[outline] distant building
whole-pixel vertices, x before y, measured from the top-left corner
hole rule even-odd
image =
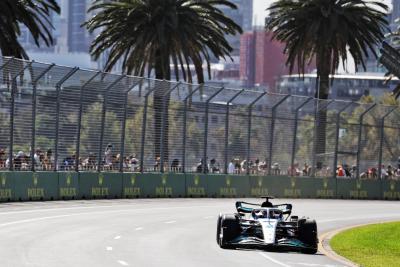
[[[231,2],[237,5],[238,9],[234,10],[230,8],[221,8],[224,14],[230,18],[243,28],[243,32],[252,30],[253,10],[253,0],[231,0]],[[232,36],[231,34],[226,36],[228,42],[233,48],[232,56],[239,56],[240,52],[240,35]]]
[[[386,79],[383,74],[375,73],[373,74],[363,73],[357,74],[345,74],[335,75],[333,83],[330,89],[329,96],[330,99],[348,100],[358,101],[363,95],[370,95],[376,97],[382,96],[385,92],[391,92],[395,86],[400,82],[396,79],[394,79],[385,84]],[[279,93],[308,96],[313,97],[315,96],[316,82],[316,74],[305,74],[304,77],[297,75],[286,75],[281,77],[277,88]]]
[[[68,46],[69,52],[89,52],[89,41],[86,28],[80,26],[86,21],[86,12],[88,8],[87,1],[83,0],[69,0],[68,13]]]
[[[272,35],[263,29],[251,31],[242,35],[241,40],[240,77],[246,87],[261,86],[268,87],[270,91],[274,91],[275,85],[279,78],[283,75],[289,74],[289,70],[285,63],[286,63],[286,56],[283,51],[285,45],[275,40],[271,40]],[[306,68],[306,72],[310,72],[316,67],[312,64]]]

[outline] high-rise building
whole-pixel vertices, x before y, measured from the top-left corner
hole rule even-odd
[[[231,2],[235,4],[238,8],[235,10],[231,8],[224,8],[226,7],[221,8],[225,15],[229,17],[239,25],[241,26],[244,32],[251,31],[252,27],[253,15],[253,0],[231,0]],[[225,37],[229,43],[233,48],[232,56],[239,56],[240,52],[240,35],[233,36],[229,35]]]
[[[248,87],[258,86],[267,87],[270,91],[274,91],[276,82],[280,79],[281,76],[289,74],[289,69],[286,65],[286,61],[287,57],[284,53],[284,44],[281,43],[275,40],[271,40],[271,33],[267,32],[262,28],[242,34],[241,40],[240,63],[240,77],[244,85]],[[306,73],[311,72],[315,69],[315,64],[306,65],[305,71]]]
[[[69,0],[68,13],[68,46],[69,52],[89,52],[89,39],[87,35],[87,30],[83,27],[80,26],[86,21],[86,12],[88,8],[87,1],[85,0]]]

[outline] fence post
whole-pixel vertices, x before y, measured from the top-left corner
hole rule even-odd
[[[169,102],[171,93],[180,86],[181,82],[178,82],[177,84],[165,92],[163,96],[163,102],[162,111],[163,109],[162,118],[161,132],[160,141],[160,169],[161,173],[164,173],[164,162],[165,158],[164,155],[164,149],[165,151],[164,144],[165,140],[164,139],[164,135],[169,133],[165,133],[166,124],[167,120],[166,113],[168,112],[167,109],[167,102]],[[168,98],[168,99],[165,98],[169,97]]]
[[[338,159],[338,155],[339,141],[340,123],[341,114],[349,107],[354,103],[352,102],[350,102],[341,109],[339,111],[337,114],[336,130],[335,135],[335,143],[334,158],[333,167],[332,169],[334,178],[337,178],[336,167],[337,169]]]
[[[376,103],[367,108],[360,116],[359,119],[359,129],[358,138],[357,153],[356,172],[356,176],[359,180],[360,176],[360,161],[361,147],[362,129],[363,119],[365,115],[377,105]]]
[[[268,162],[268,174],[271,175],[271,169],[273,157],[273,146],[274,136],[275,124],[276,114],[276,110],[286,99],[290,97],[290,95],[285,95],[282,99],[277,102],[272,108],[271,128],[271,135],[269,147],[269,156],[270,160]]]
[[[25,72],[26,69],[30,67],[33,63],[33,61],[28,63],[27,62],[26,66],[21,69],[11,80],[11,96],[10,117],[10,128],[9,130],[10,134],[10,138],[9,159],[9,171],[13,171],[14,167],[13,158],[13,152],[14,132],[14,128],[15,98],[15,90],[17,90],[17,83],[16,79]]]
[[[99,172],[101,171],[102,155],[102,150],[104,138],[105,124],[106,116],[108,101],[108,96],[109,90],[110,90],[119,82],[124,78],[127,76],[123,75],[119,77],[108,86],[106,88],[103,95],[103,106],[102,110],[101,127],[100,137],[99,144],[98,160],[97,165],[97,171]]]
[[[34,157],[36,144],[35,145],[36,137],[36,119],[37,93],[37,82],[49,71],[55,66],[55,64],[51,64],[33,80],[32,81],[32,117],[31,134],[32,132],[31,141],[31,151],[30,155],[31,159],[31,171],[35,171],[35,161]]]
[[[255,104],[264,96],[268,93],[267,92],[263,92],[262,94],[258,96],[255,100],[248,105],[248,123],[247,142],[247,150],[246,169],[246,174],[249,175],[250,173],[250,156],[251,136],[252,118],[252,109]]]
[[[119,166],[119,171],[122,172],[123,172],[123,166],[125,155],[125,142],[126,126],[127,114],[128,104],[128,100],[129,92],[135,87],[138,85],[141,85],[143,81],[143,79],[142,77],[139,81],[134,83],[125,93],[124,105],[123,106],[124,112],[122,124],[121,142],[121,150]]]
[[[72,75],[76,73],[79,69],[78,67],[75,67],[68,73],[63,77],[61,79],[56,85],[56,95],[57,99],[56,106],[56,116],[55,137],[55,145],[54,162],[54,166],[53,170],[56,171],[58,170],[58,159],[59,139],[59,127],[60,107],[61,87],[63,83],[67,81]]]
[[[314,177],[315,177],[316,169],[316,158],[317,138],[317,130],[316,130],[320,123],[320,119],[319,112],[324,109],[328,108],[329,105],[335,102],[333,101],[335,100],[329,100],[327,104],[325,105],[321,105],[321,108],[318,104],[319,101],[321,101],[321,99],[317,99],[317,101],[315,111],[315,117],[316,117],[314,125],[314,139],[313,146],[312,165],[312,171],[311,176]]]
[[[229,130],[229,122],[230,106],[233,101],[241,94],[246,90],[243,89],[237,93],[230,99],[228,101],[226,105],[225,125],[225,138],[224,143],[225,141],[224,152],[224,173],[227,174],[228,174],[228,148]]]
[[[76,152],[75,155],[75,171],[77,172],[79,171],[79,167],[80,147],[80,143],[81,125],[83,109],[83,91],[87,85],[91,83],[100,73],[101,75],[101,71],[98,71],[88,80],[81,86],[80,91],[80,100],[79,98],[80,104],[79,109],[78,122],[77,127],[78,125],[77,134]]]
[[[188,102],[189,100],[194,94],[195,93],[202,88],[203,85],[199,85],[185,97],[184,101],[183,122],[183,137],[182,141],[183,141],[182,161],[182,167],[183,173],[185,173],[186,163],[186,146],[187,126],[187,116]]]
[[[151,93],[157,89],[157,86],[153,87],[155,88],[152,88],[146,93],[145,98],[144,108],[143,113],[142,126],[142,130],[141,147],[140,172],[143,173],[144,171],[144,154],[145,138],[146,132],[147,114],[148,102],[148,98]]]
[[[397,107],[394,107],[382,117],[381,121],[380,132],[380,143],[379,150],[378,169],[378,175],[379,179],[381,179],[382,169],[382,164],[383,158],[382,160],[383,154],[383,147],[384,135],[385,121],[386,117],[390,115],[391,113],[397,109]]]
[[[223,87],[219,89],[212,95],[206,100],[205,113],[205,129],[204,134],[203,161],[202,165],[203,169],[203,173],[207,173],[207,153],[208,139],[207,141],[208,135],[208,122],[209,108],[209,104],[212,99],[216,97],[219,93],[225,89],[224,87]]]
[[[299,111],[314,98],[310,97],[308,99],[295,109],[295,119],[294,124],[295,122],[294,128],[294,132],[292,146],[292,152],[290,169],[292,174],[290,175],[293,176],[294,176],[293,170],[296,152],[297,140],[298,122]]]

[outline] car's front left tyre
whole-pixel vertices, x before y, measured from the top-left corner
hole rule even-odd
[[[239,219],[234,215],[223,215],[222,217],[221,215],[220,223],[219,238],[218,242],[221,248],[227,249],[231,249],[235,248],[234,245],[230,244],[230,242],[239,236],[241,232],[241,228],[239,223]],[[217,229],[217,233],[218,235],[218,231]]]

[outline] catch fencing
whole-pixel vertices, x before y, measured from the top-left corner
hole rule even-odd
[[[0,170],[19,171],[83,171],[132,172],[221,173],[251,175],[269,175],[335,177],[345,174],[355,178],[373,178],[384,177],[396,179],[400,162],[400,109],[396,106],[387,106],[378,104],[316,99],[302,96],[279,94],[261,91],[240,90],[157,80],[22,60],[6,57],[0,57]]]

